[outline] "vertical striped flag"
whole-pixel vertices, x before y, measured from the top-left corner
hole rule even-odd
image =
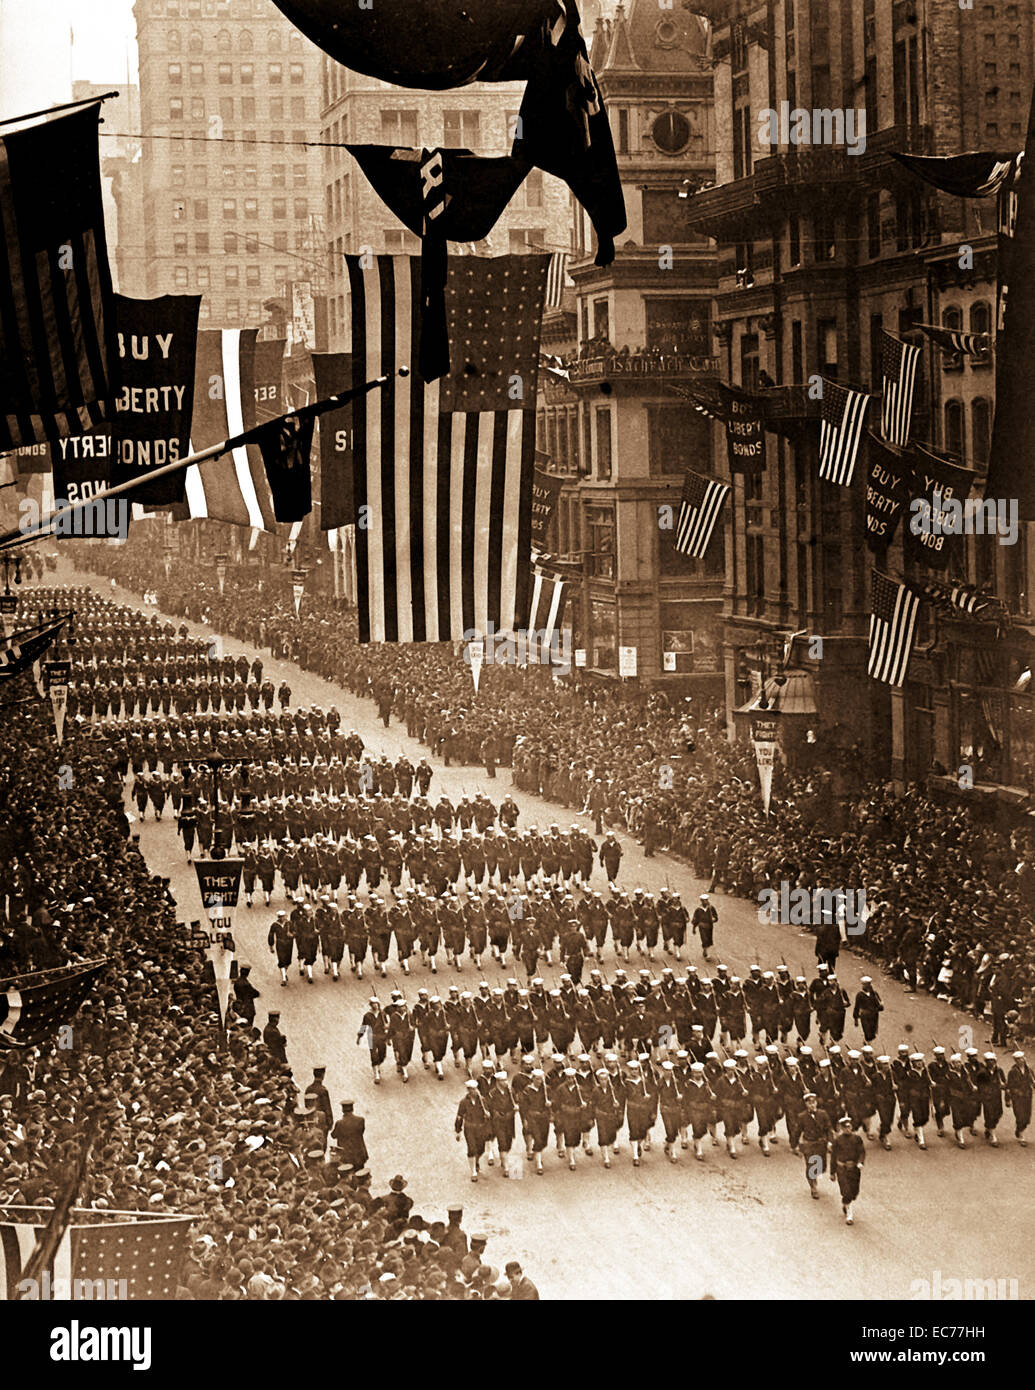
[[[112,415],[118,384],[118,357],[115,345],[113,289],[106,247],[98,151],[100,101],[81,109],[0,137],[0,451],[92,430]]]
[[[872,607],[870,623],[868,673],[871,677],[893,686],[901,686],[906,678],[920,603],[919,597],[909,586],[891,579],[875,569],[872,573]]]
[[[358,399],[353,411],[358,606],[360,641],[462,641],[465,634],[523,630],[528,613],[537,364],[547,256],[520,255],[495,258],[457,257],[449,259],[446,306],[451,362],[450,374],[431,382],[396,375],[384,389]],[[350,257],[346,257],[352,298],[352,350],[354,382],[394,371],[411,362],[418,348],[421,302],[420,259],[408,257]]]
[[[562,625],[568,585],[566,576],[561,570],[553,568],[533,551],[532,578],[532,588],[527,629],[530,636],[534,634],[536,641],[546,648],[552,644],[554,635]]]
[[[955,328],[918,323],[914,326],[920,330],[938,347],[944,352],[956,355],[966,354],[977,357],[986,357],[991,346],[991,335],[983,332],[970,332]]]
[[[691,470],[686,471],[674,541],[676,550],[683,554],[699,559],[704,557],[731,486],[704,477]]]
[[[280,407],[283,340],[257,341],[257,329],[228,329],[198,332],[197,344],[191,452],[201,451],[277,416]],[[187,469],[185,487],[191,519],[205,517],[268,531],[273,531],[277,518],[259,444],[241,444],[225,455]]]
[[[902,447],[908,445],[917,371],[920,355],[920,348],[903,343],[882,330],[880,337],[882,380],[883,384],[881,431],[884,440]]]
[[[822,378],[819,473],[825,480],[847,487],[851,485],[860,445],[865,427],[869,398],[868,393],[841,386],[837,383]]]
[[[562,303],[564,288],[574,287],[574,282],[568,274],[568,267],[571,257],[568,252],[554,252],[550,257],[547,274],[545,308],[549,310],[559,309]]]

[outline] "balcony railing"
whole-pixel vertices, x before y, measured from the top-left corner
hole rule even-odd
[[[573,362],[569,367],[571,383],[621,378],[625,379],[667,377],[715,376],[720,368],[718,357],[663,352],[659,354],[634,354],[624,357],[618,355],[594,357]]]

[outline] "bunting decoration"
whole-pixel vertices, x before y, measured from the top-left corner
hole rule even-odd
[[[551,256],[547,275],[545,305],[546,310],[556,310],[561,307],[565,288],[574,288],[574,282],[567,271],[572,256],[566,252],[554,252]]]
[[[1010,178],[1015,158],[1015,153],[969,152],[953,156],[920,156],[890,150],[893,157],[907,169],[941,191],[960,197],[975,198],[988,196],[999,191]]]
[[[0,281],[6,288],[0,299],[0,452],[92,430],[112,416],[118,385],[118,358],[115,344],[113,290],[106,245],[99,160],[98,127],[101,101],[0,137]]]
[[[403,376],[357,402],[353,412],[356,516],[367,523],[355,528],[360,641],[461,641],[472,634],[523,629],[528,609],[538,339],[547,256],[522,255],[496,258],[460,257],[451,259],[445,302],[454,358],[450,376],[426,384]],[[352,300],[353,371],[358,376],[410,358],[420,327],[420,262],[418,258],[382,256],[373,258],[346,257]]]
[[[68,619],[67,615],[10,635],[0,646],[0,681],[13,678],[27,670],[42,656],[57,639],[62,628]]]

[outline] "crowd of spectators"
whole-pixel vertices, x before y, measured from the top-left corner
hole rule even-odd
[[[460,763],[482,762],[487,738],[498,763],[512,766],[515,785],[633,834],[652,852],[667,849],[689,861],[696,875],[746,899],[781,884],[865,894],[869,915],[866,932],[848,945],[882,963],[907,985],[951,998],[958,1006],[983,1014],[990,979],[1009,980],[1021,1036],[1035,1036],[1035,832],[1031,816],[1019,815],[1012,826],[997,827],[965,803],[937,800],[915,785],[899,795],[885,782],[864,782],[858,756],[855,781],[793,772],[777,762],[770,816],[762,808],[750,746],[728,741],[722,713],[699,700],[678,700],[662,694],[629,698],[621,688],[582,683],[578,671],[562,681],[544,666],[485,665],[477,693],[461,650],[447,645],[359,644],[354,617],[330,601],[308,596],[297,619],[287,583],[279,590],[251,569],[239,569],[222,597],[210,571],[196,569],[164,578],[153,554],[142,546],[125,551],[89,550],[89,563],[138,592],[155,588],[163,611],[195,618],[293,661],[374,701],[385,720],[393,714],[434,753]]]

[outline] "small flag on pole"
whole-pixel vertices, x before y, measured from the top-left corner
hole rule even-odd
[[[547,275],[545,310],[555,310],[561,307],[564,289],[574,287],[574,282],[568,274],[568,265],[571,258],[568,252],[555,252],[551,255]]]
[[[884,440],[902,447],[908,443],[920,349],[904,343],[883,331],[880,336],[883,389],[881,424],[881,432]]]
[[[867,393],[844,387],[837,383],[822,378],[819,473],[825,480],[846,487],[851,486],[860,445],[865,427],[869,397]]]
[[[920,600],[910,587],[874,570],[872,574],[872,609],[870,622],[868,674],[875,679],[896,687],[904,683],[909,664]]]
[[[923,324],[915,324],[916,328],[924,332],[931,341],[943,351],[955,356],[964,354],[981,358],[987,356],[991,346],[991,335],[983,332],[969,332],[954,328]]]
[[[691,470],[686,471],[674,543],[677,551],[697,559],[703,558],[706,552],[731,486],[704,477]]]

